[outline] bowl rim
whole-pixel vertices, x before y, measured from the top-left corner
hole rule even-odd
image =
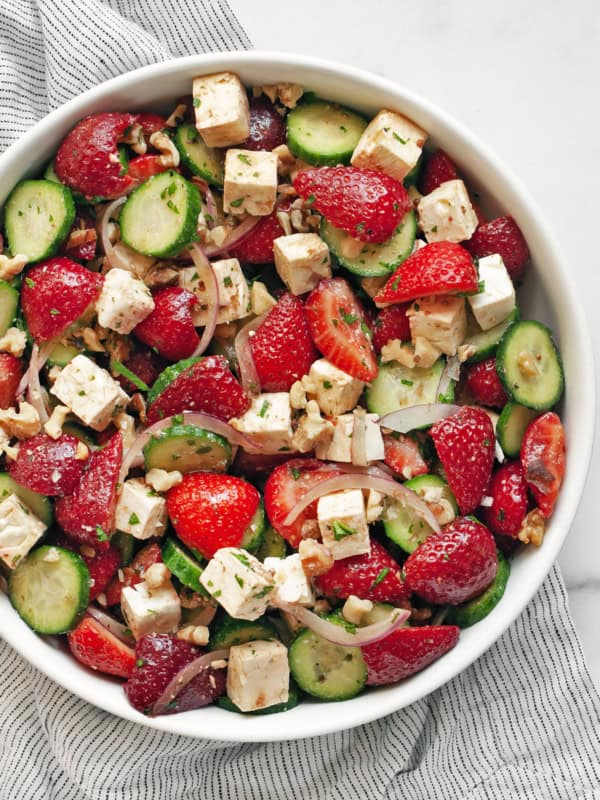
[[[528,558],[532,577],[514,598],[514,603],[498,606],[476,641],[469,639],[469,646],[461,648],[461,641],[440,663],[444,669],[427,669],[405,682],[335,704],[336,714],[319,713],[322,703],[304,704],[280,717],[237,717],[233,726],[234,718],[223,716],[224,724],[215,724],[214,709],[206,726],[196,723],[208,709],[150,719],[129,706],[122,692],[119,702],[99,690],[97,677],[74,661],[72,666],[83,677],[73,685],[64,674],[64,663],[52,647],[40,659],[40,638],[21,621],[5,596],[0,597],[0,608],[11,613],[0,613],[0,635],[29,662],[53,680],[85,700],[124,719],[166,732],[202,738],[216,738],[222,741],[273,741],[297,739],[344,730],[382,718],[426,696],[462,672],[494,644],[526,607],[551,569],[566,538],[582,494],[591,457],[595,422],[594,359],[586,321],[581,310],[569,316],[569,337],[577,342],[573,357],[578,377],[577,400],[579,407],[575,435],[577,458],[569,461],[569,496],[562,497],[553,520],[553,534],[535,554],[535,560]],[[556,243],[554,233],[524,186],[492,151],[464,126],[440,107],[393,81],[342,63],[304,55],[264,50],[230,51],[182,57],[142,67],[96,85],[51,112],[0,155],[0,178],[14,162],[25,159],[28,150],[35,144],[56,136],[55,127],[68,128],[69,124],[90,111],[81,111],[114,92],[134,87],[137,83],[190,70],[270,68],[276,76],[278,69],[316,70],[322,75],[384,94],[393,95],[403,110],[408,106],[433,119],[462,146],[467,146],[500,180],[507,192],[514,195],[521,214],[548,244],[552,281],[568,309],[578,310],[577,297],[567,278],[565,266],[567,262]],[[229,712],[216,709],[224,716]]]

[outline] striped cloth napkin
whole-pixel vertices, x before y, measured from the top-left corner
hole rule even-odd
[[[581,649],[569,615],[564,584],[556,567],[534,600],[507,633],[469,669],[424,700],[372,724],[331,735],[306,740],[265,744],[233,744],[166,734],[121,720],[92,706],[59,687],[18,656],[5,642],[0,644],[0,800],[181,800],[191,798],[251,800],[352,800],[388,798],[396,800],[600,800],[600,700],[586,670]],[[251,42],[223,0],[0,0],[0,151],[49,110],[96,83],[139,66],[190,53],[250,48]]]

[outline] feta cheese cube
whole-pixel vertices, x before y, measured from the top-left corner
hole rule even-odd
[[[384,459],[384,443],[380,427],[378,423],[378,414],[365,414],[365,420],[366,424],[365,441],[366,458],[367,462],[378,461]]]
[[[254,711],[278,704],[287,702],[289,694],[289,682],[290,674],[286,647],[281,642],[269,641],[252,641],[245,644],[232,646],[230,650],[227,674],[227,696],[243,712]]]
[[[323,358],[315,361],[311,366],[305,387],[310,398],[316,400],[322,412],[329,416],[338,416],[353,409],[356,405],[364,387],[364,383],[354,378],[336,367],[327,360]]]
[[[304,571],[300,554],[296,553],[285,558],[267,557],[264,561],[264,566],[274,574],[275,584],[275,589],[271,597],[271,605],[275,605],[279,602],[284,603],[296,603],[306,606],[312,606],[316,598],[311,582]]]
[[[208,147],[228,147],[245,141],[249,135],[249,110],[246,92],[238,76],[230,71],[193,78],[193,99],[196,127]]]
[[[317,517],[323,543],[327,548],[335,560],[341,559],[370,552],[369,530],[366,518],[364,498],[361,490],[356,489],[323,496],[318,500],[317,509]]]
[[[323,460],[328,460],[351,463],[352,459],[352,435],[354,423],[354,418],[353,414],[343,414],[332,420],[334,427],[333,436],[329,444],[322,442],[317,445],[315,453],[317,458]]]
[[[223,204],[224,212],[236,215],[249,214],[255,216],[263,216],[271,214],[275,206],[278,180],[277,173],[277,154],[265,151],[250,151],[232,148],[227,151],[225,162],[225,170]]]
[[[222,324],[243,318],[250,313],[250,291],[238,259],[232,258],[213,262],[212,267],[217,281],[219,292],[219,310],[217,316],[217,324]],[[209,317],[208,304],[208,298],[205,283],[194,266],[179,270],[179,285],[197,296],[199,303],[192,311],[192,317],[195,326],[206,326]]]
[[[181,621],[181,607],[178,595],[169,580],[155,588],[150,588],[144,580],[135,586],[124,587],[121,592],[121,609],[127,624],[136,640],[149,633],[171,633],[176,631]]]
[[[407,312],[409,318],[411,337],[415,343],[420,336],[427,341],[441,352],[447,355],[455,355],[458,347],[463,342],[466,335],[467,325],[465,303],[464,298],[446,295],[420,298],[411,305]]]
[[[373,607],[373,603],[371,601],[362,599],[355,595],[350,595],[344,604],[342,611],[344,618],[355,625],[360,625],[365,615],[372,611]]]
[[[516,303],[515,291],[512,281],[501,256],[498,253],[479,259],[479,277],[484,283],[483,291],[476,295],[469,296],[468,300],[475,318],[482,330],[488,330],[503,321],[514,310]]]
[[[331,269],[329,249],[323,240],[315,233],[294,233],[289,235],[281,236],[274,240],[273,249],[275,265],[278,275],[287,286],[292,294],[300,295],[313,290],[322,278],[331,278]]]
[[[88,356],[78,355],[63,368],[50,391],[80,419],[87,425],[95,430],[104,430],[129,401],[129,397],[107,371],[99,367]]]
[[[379,170],[391,176],[401,182],[416,164],[422,152],[423,146],[428,136],[426,132],[409,119],[399,113],[388,110],[382,110],[377,114],[364,131],[353,153],[351,162],[354,166]]]
[[[27,555],[31,549],[43,535],[47,527],[15,494],[11,494],[0,503],[0,559],[11,569],[15,568],[21,559]]]
[[[292,442],[293,434],[291,422],[291,409],[288,392],[277,392],[275,393],[262,393],[252,399],[251,406],[241,417],[230,420],[230,424],[238,431],[251,435],[264,453],[275,453],[292,449]]]
[[[161,535],[165,532],[167,518],[166,500],[151,490],[144,480],[139,478],[134,478],[124,482],[123,487],[116,506],[116,529],[131,534],[134,538],[142,540]]]
[[[463,181],[459,179],[454,179],[443,183],[431,193],[423,197],[419,202],[417,208],[420,226],[424,233],[428,243],[445,240],[457,243],[470,239],[478,225],[478,218],[472,206],[467,189]]]
[[[255,620],[265,612],[269,604],[271,593],[274,589],[274,579],[271,573],[253,556],[241,548],[221,548],[215,554],[201,574],[200,581],[209,594],[234,618],[250,620]]]
[[[155,305],[151,292],[144,282],[136,277],[129,271],[118,268],[113,268],[106,273],[102,289],[96,304],[98,321],[102,326],[123,334],[128,334],[144,319],[153,311]]]

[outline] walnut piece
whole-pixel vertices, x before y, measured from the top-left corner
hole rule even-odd
[[[518,539],[525,544],[533,543],[537,548],[541,545],[545,534],[545,519],[540,509],[535,508],[528,513],[523,521],[521,528],[518,534]]]

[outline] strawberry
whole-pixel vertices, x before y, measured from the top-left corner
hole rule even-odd
[[[139,346],[122,364],[135,375],[143,383],[149,387],[155,382],[159,375],[166,365],[166,361],[151,349],[145,346]],[[115,376],[122,387],[128,394],[133,394],[141,389],[125,377],[117,374]]]
[[[141,127],[145,138],[149,139],[152,134],[166,129],[168,128],[166,119],[160,115],[148,112],[144,112],[137,115],[137,122]]]
[[[181,484],[170,489],[167,495],[167,507],[169,518],[179,537],[185,544],[198,550],[207,558],[211,558],[218,549],[225,547],[243,547],[244,536],[260,505],[260,494],[250,483],[234,476],[206,472],[186,473]]]
[[[55,169],[58,179],[72,189],[89,197],[96,196],[107,198],[116,198],[127,192],[133,184],[132,177],[122,174],[122,165],[119,160],[117,145],[127,129],[139,119],[137,115],[114,112],[91,115],[78,122],[65,138],[59,148],[55,160]]]
[[[263,391],[272,392],[289,391],[292,384],[308,372],[312,363],[317,359],[318,355],[310,335],[304,305],[300,299],[290,294],[284,294],[268,313],[265,319],[250,340],[250,349]]]
[[[286,143],[286,127],[285,122],[273,104],[266,97],[250,98],[249,105],[249,113],[250,131],[248,139],[237,146],[243,149],[255,151],[270,151],[279,146]]]
[[[374,299],[376,305],[381,306],[414,300],[423,296],[476,292],[478,288],[478,275],[471,256],[462,246],[451,242],[444,241],[431,243],[417,250],[400,265]]]
[[[231,371],[225,357],[218,355],[212,355],[201,359],[180,372],[150,404],[147,413],[148,424],[152,424],[160,419],[189,410],[211,414],[225,421],[242,415],[250,405],[250,401],[243,389]]]
[[[162,156],[152,154],[148,154],[131,159],[129,163],[128,172],[128,176],[137,182],[142,182],[153,176],[173,168],[163,164]]]
[[[154,703],[159,699],[170,682],[180,670],[204,653],[188,643],[168,634],[150,634],[143,636],[135,645],[135,666],[132,674],[124,688],[127,697],[132,706],[142,713],[151,715]],[[165,709],[164,714],[176,713],[201,707],[209,704],[225,692],[226,670],[222,668],[216,669],[209,667],[201,671],[188,684],[184,686],[174,700]]]
[[[543,515],[548,518],[553,512],[565,471],[566,450],[564,429],[557,414],[553,412],[546,412],[528,425],[522,441],[520,455],[527,485]]]
[[[21,288],[21,304],[28,328],[33,338],[41,342],[50,340],[63,334],[69,326],[82,316],[99,295],[103,281],[102,276],[65,257],[60,256],[52,258],[33,267],[28,270]]]
[[[458,174],[455,165],[446,153],[442,149],[438,149],[430,154],[425,161],[419,180],[419,188],[422,194],[426,195],[432,192],[443,183],[458,178]]]
[[[69,539],[65,536],[60,536],[57,542],[58,545],[78,554],[85,562],[90,574],[90,589],[89,602],[94,601],[98,596],[106,591],[111,582],[115,577],[120,565],[121,554],[118,548],[111,543],[108,547],[98,548],[91,548],[87,545],[82,545]]]
[[[15,403],[16,397],[16,392],[23,374],[23,364],[22,360],[8,353],[0,353],[0,409],[6,409],[10,407]]]
[[[400,479],[407,480],[428,472],[428,466],[421,453],[419,444],[408,436],[395,432],[383,435],[384,447],[384,461]]]
[[[470,518],[459,517],[443,528],[441,532],[430,535],[408,558],[404,564],[405,581],[410,590],[428,602],[441,605],[446,604],[457,605],[481,594],[491,583],[496,575],[497,565],[496,545],[493,536],[484,525]]]
[[[402,341],[410,341],[411,337],[409,319],[406,313],[411,303],[402,303],[381,309],[378,314],[372,326],[373,336],[373,345],[376,352],[380,353],[383,346],[391,340],[398,339]]]
[[[530,256],[526,241],[518,225],[511,216],[502,216],[480,225],[470,239],[463,244],[475,258],[479,258],[494,254],[500,254],[513,281],[519,281],[523,279],[526,265]]]
[[[456,413],[434,424],[429,431],[446,475],[450,488],[456,499],[462,515],[470,513],[478,507],[489,483],[495,455],[495,437],[492,423],[485,411],[474,407],[464,406]]]
[[[371,540],[371,549],[370,553],[337,560],[329,571],[315,579],[317,589],[322,594],[335,599],[344,599],[352,595],[375,602],[400,603],[409,597],[409,591],[402,579],[400,567],[383,546],[375,540]]]
[[[160,546],[154,542],[142,548],[134,557],[130,564],[122,569],[123,576],[122,580],[118,575],[112,578],[106,587],[105,593],[107,606],[119,604],[121,599],[121,591],[124,586],[132,586],[142,582],[145,571],[148,567],[156,563],[162,563],[162,554]]]
[[[451,625],[444,626],[406,627],[397,629],[384,639],[361,648],[368,670],[367,685],[383,685],[395,683],[421,670],[443,655],[455,646],[459,637],[459,627]]]
[[[494,534],[504,536],[517,537],[524,519],[527,512],[527,486],[523,469],[519,461],[514,462],[507,462],[498,467],[492,476],[488,490],[488,495],[492,497],[493,504],[482,509],[483,520]]]
[[[157,290],[153,294],[155,308],[145,319],[136,326],[133,332],[136,337],[145,344],[156,349],[160,355],[172,361],[177,361],[191,356],[200,341],[193,322],[192,311],[198,302],[195,295],[182,287],[168,286]]]
[[[317,287],[309,294],[305,305],[310,333],[315,344],[324,357],[340,369],[360,380],[369,382],[375,378],[378,370],[376,358],[370,338],[365,329],[366,325],[363,309],[348,282],[341,278],[321,280]]]
[[[68,633],[67,638],[70,650],[77,660],[94,670],[113,675],[128,678],[133,674],[136,662],[134,650],[122,641],[95,619],[87,614],[74,630]]]
[[[94,451],[89,460],[89,466],[73,494],[60,498],[56,501],[55,510],[57,522],[67,534],[79,542],[105,548],[105,543],[114,531],[114,520],[117,497],[115,492],[122,459],[122,438],[120,433],[116,433],[102,449]]]
[[[342,166],[308,169],[298,172],[293,181],[294,188],[305,201],[312,201],[312,206],[336,227],[342,229],[352,237],[365,242],[384,242],[391,237],[402,218],[412,207],[412,201],[403,185],[391,177],[379,171],[354,167]]]
[[[44,433],[40,433],[20,443],[16,460],[9,462],[9,471],[14,480],[31,490],[48,496],[69,495],[77,489],[88,461],[88,456],[82,459],[77,456],[79,439],[69,434],[62,434],[56,441]]]
[[[95,227],[95,219],[89,212],[79,209],[74,221],[72,228],[61,252],[68,258],[78,260],[92,260],[96,257],[97,241],[97,233]]]
[[[508,398],[496,370],[496,359],[492,357],[480,362],[467,366],[465,380],[466,386],[475,403],[495,408],[501,408],[508,402]]]
[[[284,526],[284,521],[292,509],[317,483],[341,474],[338,470],[330,465],[315,459],[296,458],[274,468],[265,485],[264,494],[265,510],[272,525],[295,549],[304,537],[318,532],[317,517],[317,500],[302,511],[292,524]]]
[[[275,239],[286,234],[277,217],[278,211],[288,211],[291,206],[291,200],[287,198],[278,199],[277,208],[269,215],[261,218],[248,235],[238,244],[231,248],[230,252],[232,257],[236,257],[243,264],[266,264],[274,262],[273,243]]]

